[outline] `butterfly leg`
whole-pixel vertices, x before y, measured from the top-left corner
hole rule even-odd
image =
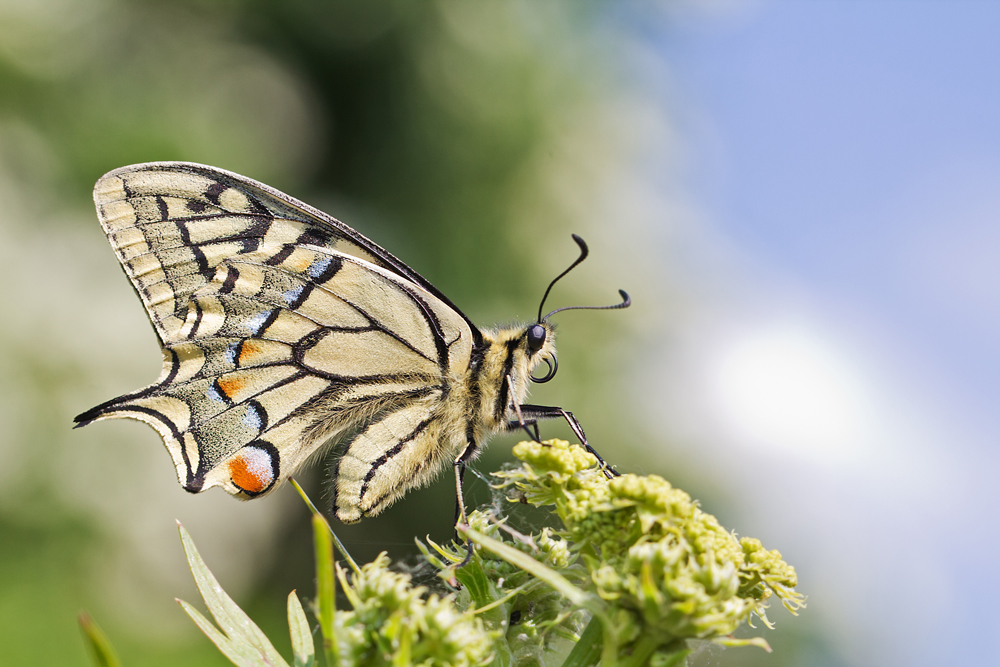
[[[597,458],[604,473],[610,479],[621,474],[611,468],[588,442],[579,422],[571,412],[559,407],[529,405],[525,404],[518,406],[519,425],[523,425],[529,422],[534,422],[537,430],[537,420],[544,419],[564,419],[585,448]],[[524,421],[525,417],[529,421]]]
[[[476,451],[477,447],[476,442],[470,442],[462,453],[453,463],[456,481],[456,495],[455,526],[464,525],[468,525],[468,519],[464,501],[464,476],[466,468],[466,463]],[[470,540],[466,540],[466,544],[467,552],[465,557],[460,563],[456,565],[456,569],[463,567],[468,564],[471,560],[473,552],[473,544]]]
[[[525,420],[523,426],[530,427],[532,432],[528,435],[532,435],[533,441],[537,442],[541,442],[540,437],[539,427],[537,421],[533,419]],[[519,422],[514,422],[514,427],[522,426]]]
[[[455,460],[453,464],[456,476],[456,497],[455,518],[454,522],[456,526],[460,524],[467,523],[467,516],[464,504],[464,477],[466,469],[466,463],[459,458]]]
[[[532,419],[525,419],[522,421],[515,419],[507,423],[507,432],[512,432],[521,429],[525,430],[529,437],[535,442],[541,443],[540,438],[539,428],[536,420]]]
[[[511,403],[517,419],[509,422],[507,426],[508,430],[512,431],[518,428],[522,428],[534,442],[541,444],[537,420],[533,419],[524,420],[521,410],[521,406],[516,400],[512,399]],[[515,396],[515,392],[511,376],[507,375],[506,380],[510,392],[510,396]],[[532,427],[533,431],[528,428]]]

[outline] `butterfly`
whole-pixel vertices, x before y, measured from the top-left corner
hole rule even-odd
[[[98,405],[76,417],[77,427],[105,419],[130,418],[149,424],[161,435],[183,487],[192,494],[216,486],[243,500],[265,495],[334,442],[338,448],[332,473],[335,516],[348,524],[379,513],[411,489],[427,484],[449,465],[455,466],[458,500],[461,507],[461,472],[493,433],[522,428],[537,440],[537,420],[565,418],[581,442],[590,448],[577,418],[562,408],[524,404],[530,383],[550,381],[558,369],[552,325],[540,313],[552,286],[587,256],[587,244],[574,235],[582,254],[547,287],[534,324],[481,331],[449,299],[409,266],[344,223],[275,189],[232,172],[193,163],[161,162],[133,165],[110,171],[95,184],[94,199],[101,225],[146,310],[163,350],[163,370],[154,384]],[[610,306],[577,306],[569,308],[624,308],[631,304],[627,293],[619,291],[623,302]],[[543,377],[531,375],[543,361],[549,370]]]

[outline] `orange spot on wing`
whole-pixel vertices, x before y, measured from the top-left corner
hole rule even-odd
[[[273,476],[269,457],[259,449],[250,448],[248,453],[242,453],[231,460],[229,464],[230,475],[236,486],[250,493],[260,493],[268,487],[273,480]]]
[[[253,362],[255,356],[259,356],[263,351],[262,346],[257,342],[251,339],[248,339],[243,342],[240,349],[240,353],[238,361],[240,365],[245,365]]]
[[[297,253],[288,259],[295,261],[286,261],[286,263],[298,272],[302,273],[306,271],[312,263],[314,258],[308,253]]]
[[[231,377],[222,378],[218,380],[217,384],[219,388],[228,398],[232,399],[236,393],[245,387],[245,380],[241,378],[230,376]]]

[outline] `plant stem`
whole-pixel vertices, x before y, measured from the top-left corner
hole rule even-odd
[[[318,509],[295,479],[290,477],[291,483],[297,491],[312,513],[314,517],[321,519],[338,550],[354,572],[359,573],[360,569],[331,527],[325,517]]]

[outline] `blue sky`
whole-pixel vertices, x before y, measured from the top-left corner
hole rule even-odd
[[[803,541],[790,547],[802,560],[803,587],[814,592],[810,611],[824,620],[848,664],[986,664],[1000,655],[991,636],[1000,620],[993,598],[1000,590],[996,569],[1000,403],[1000,3],[995,2],[812,1],[695,3],[657,16],[634,4],[622,19],[665,62],[667,70],[636,68],[676,121],[686,155],[681,176],[709,237],[732,251],[731,279],[748,304],[728,325],[732,345],[708,349],[707,355],[722,364],[719,396],[732,407],[705,411],[706,421],[733,420],[732,440],[758,444],[715,451],[743,473],[766,457],[802,477],[791,489],[764,491],[770,510],[795,507],[778,533]],[[848,566],[830,554],[847,542],[872,549]],[[821,578],[854,577],[854,587],[827,591]],[[795,430],[794,414],[824,433]],[[699,329],[690,337],[709,340],[714,334]]]
[[[942,380],[972,391],[966,398],[985,412],[1000,399],[1000,262],[994,261],[1000,251],[1000,38],[1000,2],[766,2],[727,18],[686,17],[670,28],[662,41],[677,78],[677,87],[699,113],[701,136],[694,134],[692,151],[706,160],[691,174],[691,188],[719,230],[743,250],[831,298],[852,301],[905,340],[901,341],[941,369]]]

